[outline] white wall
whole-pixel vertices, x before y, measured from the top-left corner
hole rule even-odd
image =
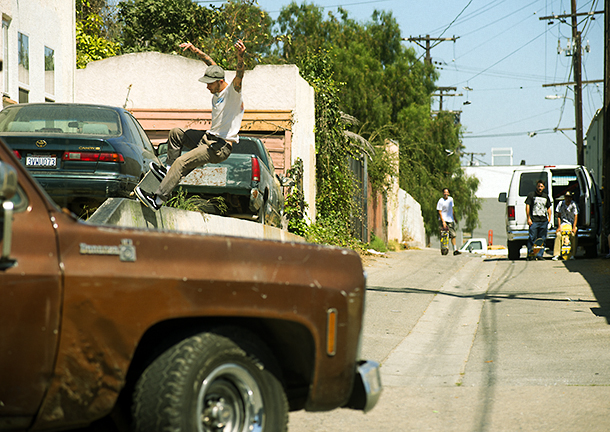
[[[399,189],[398,196],[399,204],[400,224],[402,229],[401,236],[401,242],[409,241],[413,241],[420,247],[426,247],[426,238],[424,222],[421,210],[421,205],[410,195],[406,191]]]
[[[211,95],[204,84],[197,80],[205,73],[205,63],[178,55],[163,54],[155,52],[122,55],[89,63],[85,69],[77,70],[75,102],[104,104],[132,108],[167,109],[211,109]],[[315,221],[315,144],[314,127],[315,123],[314,100],[314,91],[300,75],[297,67],[293,65],[260,65],[245,73],[242,92],[246,111],[291,111],[293,116],[291,143],[291,159],[302,158],[304,165],[304,191],[310,219]],[[227,70],[225,79],[230,82],[236,73]]]
[[[4,20],[9,22],[8,47],[8,58],[3,58],[3,68],[0,86],[5,96],[15,101],[19,100],[19,87],[29,91],[29,102],[44,102],[45,98],[59,102],[72,102],[74,97],[74,78],[76,65],[75,31],[75,2],[71,0],[0,0],[0,11]],[[18,78],[18,36],[19,32],[29,37],[29,83],[20,82]],[[54,50],[55,68],[55,88],[53,93],[45,93],[45,75],[44,50],[45,46]],[[8,73],[8,89],[4,85],[4,76]],[[0,45],[0,56],[2,52],[3,40]]]

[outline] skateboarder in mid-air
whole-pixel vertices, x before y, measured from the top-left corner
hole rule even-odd
[[[184,43],[179,46],[184,50],[189,49],[197,54],[208,66],[203,77],[198,80],[205,83],[212,94],[212,120],[210,129],[204,134],[200,131],[175,128],[170,131],[168,139],[168,155],[167,164],[170,170],[151,161],[150,167],[155,176],[162,180],[156,191],[145,191],[139,185],[134,189],[135,194],[143,204],[156,211],[170,198],[172,191],[182,178],[196,168],[209,163],[219,163],[228,158],[232,151],[232,146],[237,144],[239,140],[238,136],[244,112],[244,106],[241,92],[244,73],[244,54],[246,50],[244,43],[239,39],[234,46],[238,60],[235,78],[230,84],[224,80],[225,76],[224,70],[213,61],[208,55],[189,43]],[[191,150],[181,155],[183,147]]]
[[[544,192],[545,186],[543,180],[538,180],[535,191],[530,192],[525,199],[527,220],[529,227],[529,235],[527,244],[528,252],[528,260],[543,260],[544,247],[542,247],[538,253],[534,255],[534,243],[538,240],[542,240],[542,245],[546,241],[548,226],[551,220],[552,216],[551,202],[546,192]]]

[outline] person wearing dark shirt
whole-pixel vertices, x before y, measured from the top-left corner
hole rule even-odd
[[[538,180],[535,191],[529,193],[525,201],[526,207],[527,221],[529,228],[529,235],[527,244],[528,252],[528,259],[535,259],[539,260],[543,259],[544,248],[534,257],[532,257],[534,242],[538,239],[546,241],[548,225],[552,218],[551,202],[546,192],[544,192],[545,186],[544,181]]]

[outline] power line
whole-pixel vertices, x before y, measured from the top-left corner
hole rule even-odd
[[[462,137],[463,139],[472,138],[491,138],[508,137],[528,135],[532,137],[536,135],[550,134],[553,133],[560,132],[560,130],[555,128],[547,128],[543,129],[529,131],[514,132],[493,134],[481,135],[465,135]]]
[[[480,72],[473,76],[467,80],[459,82],[461,83],[459,84],[470,81],[502,62],[525,47],[533,42],[540,37],[546,33],[544,32],[543,32],[512,52]]]
[[[471,4],[473,0],[470,0],[466,5],[454,19],[441,33],[439,37],[442,37],[445,32],[449,29]]]

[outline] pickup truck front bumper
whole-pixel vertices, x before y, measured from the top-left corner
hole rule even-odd
[[[365,413],[371,410],[377,403],[382,391],[382,387],[380,375],[380,365],[376,362],[363,360],[358,363],[354,385],[351,395],[346,407],[354,409],[361,410]]]

